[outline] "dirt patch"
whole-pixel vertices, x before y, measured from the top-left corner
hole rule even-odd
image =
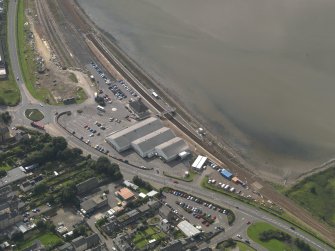
[[[91,80],[81,72],[61,68],[56,56],[51,47],[49,41],[46,40],[41,28],[37,17],[33,7],[27,11],[28,15],[27,16],[34,43],[34,50],[36,55],[35,62],[37,66],[36,73],[36,81],[34,85],[36,89],[46,90],[52,95],[48,95],[52,99],[46,98],[44,101],[51,104],[60,103],[67,99],[73,99],[73,102],[82,103],[88,96],[92,96],[90,88]],[[30,2],[30,7],[32,7],[34,3]]]

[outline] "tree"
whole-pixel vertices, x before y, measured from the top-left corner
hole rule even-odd
[[[4,170],[0,170],[0,178],[5,177],[7,174],[8,173]]]
[[[68,204],[72,203],[76,201],[76,195],[75,197],[76,191],[74,186],[69,186],[69,185],[65,187],[64,187],[61,192],[61,202],[64,204]]]
[[[316,195],[317,193],[315,187],[312,187],[310,190],[310,192]]]
[[[67,148],[67,144],[66,140],[62,137],[55,137],[53,138],[52,139],[52,144],[55,148],[56,151],[62,151],[66,149]]]
[[[34,187],[33,193],[36,195],[39,195],[45,193],[47,190],[48,192],[48,186],[43,182],[42,182],[38,184]]]
[[[106,104],[104,98],[100,96],[97,96],[95,99],[96,102],[101,106],[105,106]]]
[[[234,247],[236,246],[236,242],[231,238],[227,239],[226,241],[224,241],[223,245],[225,248]]]
[[[75,238],[79,236],[83,236],[86,235],[86,227],[83,225],[81,225],[77,227],[73,230],[73,237]]]
[[[7,125],[10,124],[11,120],[12,122],[12,118],[8,111],[5,112],[0,114],[0,119],[3,123]]]
[[[294,242],[297,247],[301,250],[306,251],[310,251],[312,250],[310,246],[302,240],[301,240],[298,238],[296,238]]]
[[[111,163],[109,159],[107,157],[103,156],[102,156],[98,158],[94,166],[91,162],[90,166],[95,168],[98,173],[102,173],[104,174],[113,180],[118,180],[122,178],[123,177],[120,171],[119,166],[115,163]]]

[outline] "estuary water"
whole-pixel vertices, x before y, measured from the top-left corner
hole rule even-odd
[[[238,150],[256,172],[278,181],[286,179],[293,180],[302,173],[306,172],[335,156],[335,28],[335,1],[330,0],[130,0],[77,0],[86,13],[99,27],[112,35],[122,49],[165,87],[171,93],[178,97],[187,108],[204,121],[208,127]]]

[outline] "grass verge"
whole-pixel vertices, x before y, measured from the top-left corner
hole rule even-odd
[[[16,106],[20,101],[20,92],[12,72],[10,68],[9,70],[9,74],[7,79],[5,80],[0,80],[0,104],[11,106]]]
[[[44,115],[37,109],[27,109],[25,112],[25,116],[29,119],[33,121],[39,121],[43,119],[44,117]]]
[[[3,4],[4,13],[2,18],[0,21],[0,38],[3,42],[3,49],[5,62],[6,62],[8,66],[7,68],[8,74],[7,79],[3,80],[0,80],[0,104],[4,105],[13,106],[17,105],[20,101],[20,92],[18,87],[15,81],[15,78],[10,67],[10,60],[8,52],[8,46],[9,40],[5,45],[6,38],[8,33],[7,20],[8,0],[5,0]]]
[[[184,177],[177,176],[171,175],[171,174],[167,172],[163,172],[164,176],[179,180],[187,182],[192,182],[194,178],[197,174],[196,172],[192,171],[190,171],[188,176]]]
[[[35,54],[31,44],[31,38],[29,38],[30,31],[26,21],[25,14],[25,0],[21,1],[18,1],[17,24],[17,31],[18,53],[19,57],[20,65],[25,83],[28,90],[35,99],[42,101],[47,103],[54,104],[55,102],[51,94],[47,89],[43,88],[39,88],[35,86],[36,80],[36,76],[35,74],[37,67],[35,60]]]

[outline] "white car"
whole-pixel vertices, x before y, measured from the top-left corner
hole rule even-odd
[[[38,104],[42,107],[44,106],[42,103]]]

